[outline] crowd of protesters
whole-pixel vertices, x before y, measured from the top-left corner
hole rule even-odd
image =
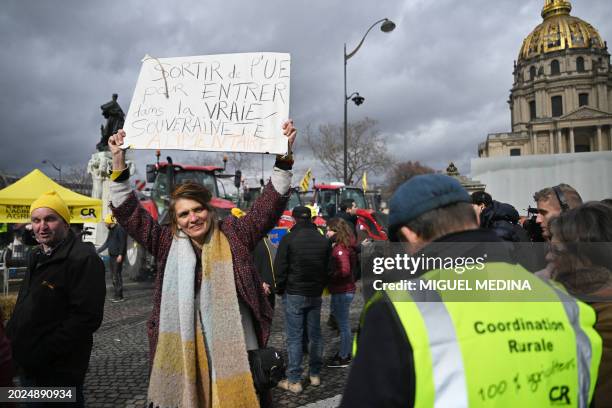
[[[537,209],[533,218],[522,218],[512,205],[498,202],[486,192],[468,193],[455,178],[438,174],[415,176],[400,186],[390,199],[388,237],[412,256],[463,257],[476,254],[481,243],[500,243],[502,251],[484,265],[488,274],[505,273],[533,284],[549,297],[548,303],[516,302],[510,308],[504,303],[450,302],[442,295],[428,293],[427,302],[420,293],[382,290],[366,300],[355,339],[351,332],[350,311],[357,288],[362,241],[353,200],[345,200],[323,229],[313,224],[313,209],[301,205],[291,210],[296,223],[275,248],[265,236],[277,222],[287,202],[293,162],[291,147],[297,134],[290,120],[283,125],[290,153],[276,158],[272,178],[247,214],[237,212],[218,222],[210,191],[196,183],[178,184],[170,196],[169,226],[160,225],[148,214],[130,188],[121,130],[108,140],[113,162],[111,197],[112,217],[106,221],[113,236],[105,243],[113,258],[114,301],[122,301],[121,263],[125,256],[125,233],[143,245],[157,260],[152,315],[148,322],[150,369],[147,407],[272,407],[271,387],[275,385],[297,395],[304,390],[302,359],[308,354],[308,385],[316,387],[323,383],[322,366],[350,369],[341,405],[345,407],[484,406],[496,397],[498,406],[612,406],[612,205],[610,200],[583,203],[579,193],[566,183],[548,187],[534,193]],[[76,406],[84,406],[83,383],[92,347],[92,335],[101,324],[105,294],[104,268],[92,245],[80,242],[69,229],[69,208],[53,191],[35,200],[30,210],[34,235],[40,245],[30,256],[28,270],[6,330],[0,324],[0,386],[12,386],[15,377],[19,386],[76,386]],[[488,337],[472,332],[479,322],[514,318],[532,322],[555,321],[568,328],[555,333],[555,347],[541,339],[545,352],[510,356],[496,349]],[[272,382],[266,352],[275,305],[283,309],[287,357],[285,379]],[[330,293],[330,307],[340,344],[329,362],[322,361],[326,342],[321,333],[322,298],[326,290]],[[522,383],[521,372],[540,372],[541,387]],[[412,279],[433,279],[440,271],[422,268],[412,273]],[[516,330],[514,343],[532,344],[532,334]],[[542,241],[523,259],[518,259],[522,246]]]

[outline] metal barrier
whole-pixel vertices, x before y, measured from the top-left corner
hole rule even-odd
[[[8,295],[10,284],[20,282],[24,279],[27,271],[27,263],[28,253],[24,254],[24,259],[20,259],[13,263],[10,257],[10,251],[6,248],[0,251],[0,270],[2,271],[3,281],[3,294]]]

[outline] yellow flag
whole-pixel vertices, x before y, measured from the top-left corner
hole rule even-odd
[[[366,172],[364,172],[362,178],[362,187],[365,193],[367,191],[368,187],[367,183],[367,179]]]
[[[311,169],[309,168],[306,172],[300,183],[300,186],[301,190],[305,192],[308,191],[309,186],[312,175]]]

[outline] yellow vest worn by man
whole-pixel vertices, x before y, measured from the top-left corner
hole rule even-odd
[[[446,271],[430,271],[414,281],[428,289],[424,291],[396,290],[379,291],[367,303],[362,315],[362,325],[371,305],[383,301],[390,302],[411,347],[414,361],[415,381],[413,401],[415,407],[467,407],[482,406],[509,407],[588,406],[592,398],[602,349],[601,339],[594,329],[595,314],[592,308],[566,294],[563,290],[543,281],[519,266],[501,262],[488,264],[483,271],[472,273],[466,285],[472,287],[492,276],[501,283],[504,278],[530,287],[516,298],[517,289],[495,292],[489,287],[481,286],[470,302],[458,301],[462,295],[456,290],[446,290],[454,285],[446,280],[451,274]],[[354,344],[354,354],[357,355],[357,337]],[[444,281],[446,287],[432,283]],[[514,296],[515,301],[506,301]]]

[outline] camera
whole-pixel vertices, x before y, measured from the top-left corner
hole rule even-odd
[[[536,220],[537,216],[539,213],[538,209],[533,207],[529,206],[527,210],[527,220],[524,220],[523,227],[527,232],[532,242],[545,242],[542,234],[542,229],[540,225]]]

